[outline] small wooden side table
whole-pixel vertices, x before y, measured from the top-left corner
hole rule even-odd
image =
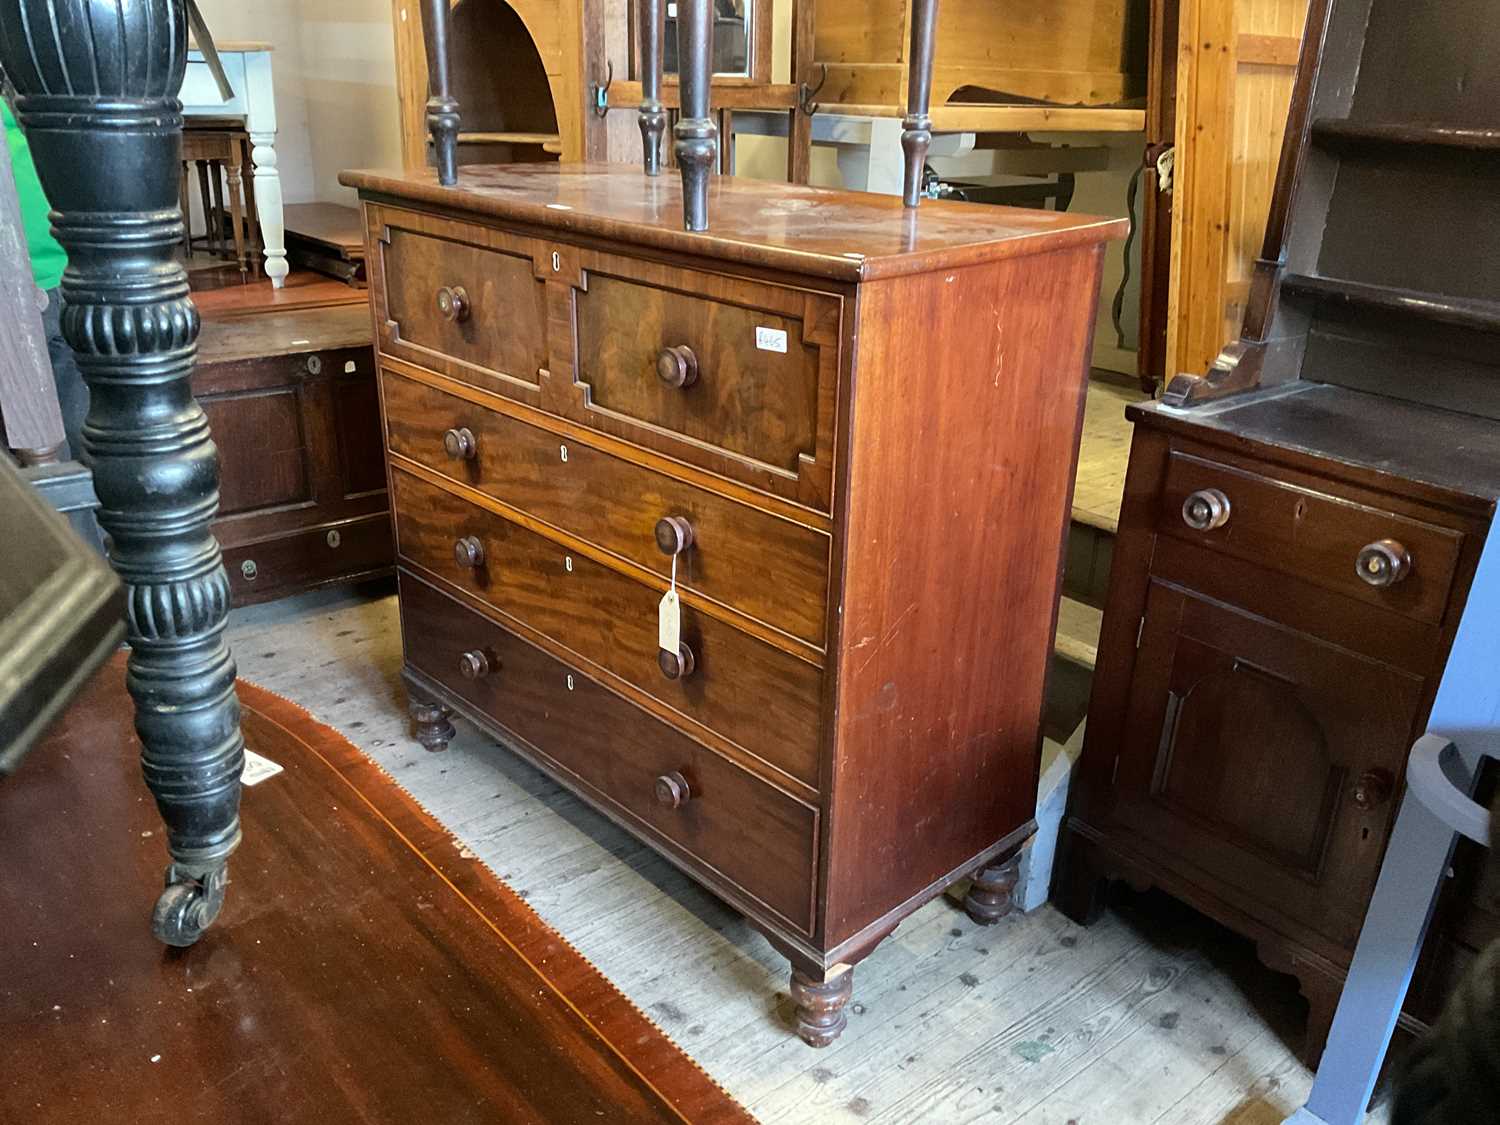
[[[248,193],[243,171],[249,140],[248,133],[242,128],[189,128],[183,131],[181,203],[186,225],[189,214],[189,169],[196,166],[208,247],[211,253],[228,257],[228,243],[223,239],[222,220],[225,204],[226,184],[233,234],[234,256],[242,276],[248,276],[250,268],[246,231],[246,218],[253,238],[258,227],[253,188]],[[190,225],[185,235],[185,243],[191,250],[192,240]]]

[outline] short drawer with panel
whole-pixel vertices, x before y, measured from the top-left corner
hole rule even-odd
[[[829,508],[843,300],[836,295],[638,261],[616,255],[583,252],[573,297],[577,393],[567,398],[567,415],[583,424],[828,512]]]
[[[369,261],[378,351],[384,354],[422,365],[459,381],[535,405],[540,399],[540,373],[548,366],[547,293],[533,258],[545,252],[537,241],[470,224],[448,224],[410,211],[371,207],[367,212],[368,236],[374,249]]]

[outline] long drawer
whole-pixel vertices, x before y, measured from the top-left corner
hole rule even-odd
[[[824,642],[830,539],[826,534],[627,461],[402,376],[383,371],[382,390],[390,451],[478,490],[537,519],[667,578],[673,564],[657,545],[657,522],[668,515],[689,521],[694,544],[677,559],[677,581],[684,588],[821,648]],[[449,430],[468,433],[459,456],[451,456],[444,439]]]
[[[692,660],[691,670],[668,679],[658,662],[658,604],[663,591],[645,585],[397,468],[391,474],[400,557],[480,598],[505,615],[541,633],[679,713],[811,786],[818,786],[818,749],[823,675],[820,668],[686,605],[682,610],[682,639]]]
[[[810,931],[815,887],[818,810],[785,794],[513,634],[403,571],[400,578],[404,646],[408,664],[493,720],[527,745],[534,759],[553,769],[628,826],[656,843],[666,842],[676,857],[726,883],[804,932]],[[471,679],[460,670],[466,655],[485,670]]]

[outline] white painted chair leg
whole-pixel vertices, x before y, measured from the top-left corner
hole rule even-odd
[[[254,186],[265,257],[264,268],[274,288],[282,288],[289,269],[286,255],[282,190],[275,148],[277,126],[269,52],[256,52],[246,55],[246,127],[251,139]]]

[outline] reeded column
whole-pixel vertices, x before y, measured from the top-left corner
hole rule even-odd
[[[91,459],[111,564],[128,585],[128,688],[135,702],[145,779],[166,824],[171,862],[152,918],[155,935],[169,945],[190,946],[212,922],[223,903],[228,858],[239,842],[240,773],[244,759],[233,660],[223,638],[229,588],[218,545],[209,528],[218,508],[218,461],[205,416],[189,389],[200,322],[175,252],[184,232],[178,197],[182,120],[178,95],[185,70],[187,33],[183,0],[0,0],[0,63],[18,91],[17,111],[54,210],[54,233],[70,255],[63,290],[62,328],[92,393],[82,441]]]

